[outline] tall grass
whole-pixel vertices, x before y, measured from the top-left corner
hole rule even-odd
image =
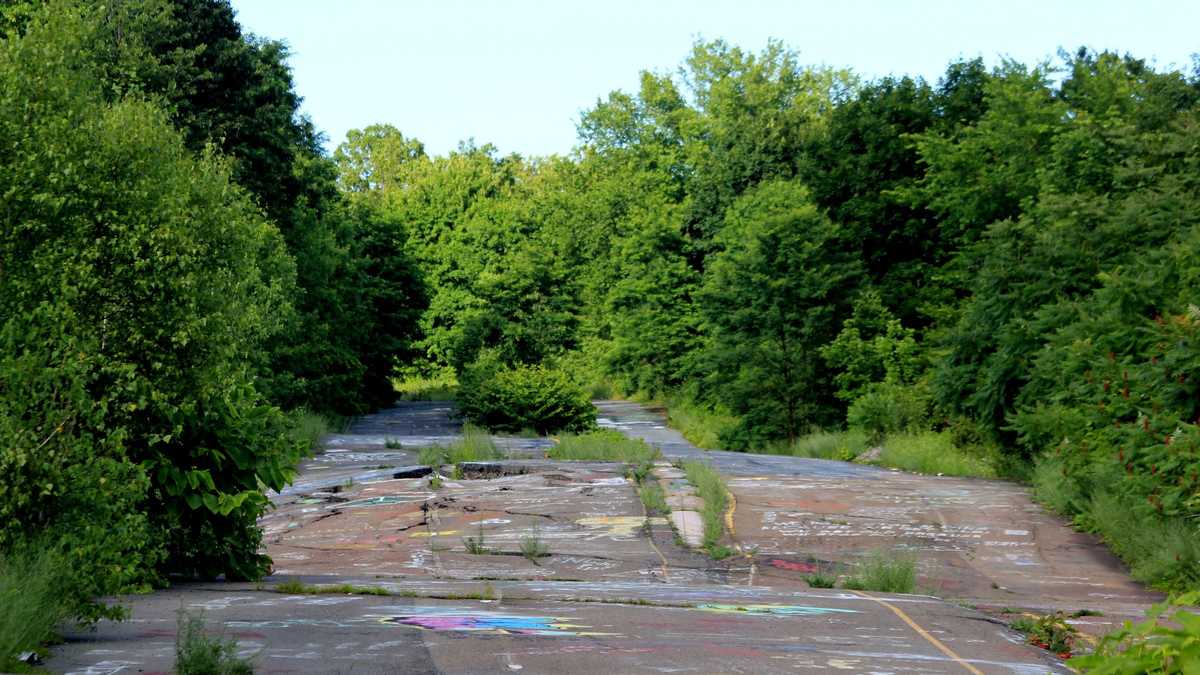
[[[1038,460],[1034,471],[1033,484],[1034,497],[1050,509],[1073,518],[1076,527],[1099,535],[1112,551],[1127,564],[1134,579],[1166,591],[1200,590],[1200,525],[1181,518],[1160,515],[1145,507],[1144,498],[1118,492],[1122,479],[1119,469],[1096,467],[1085,481],[1089,487],[1082,486],[1080,481],[1064,477],[1061,460],[1051,455]]]
[[[463,434],[460,440],[448,446],[431,446],[420,449],[419,460],[421,464],[435,467],[450,464],[457,464],[461,462],[490,461],[504,458],[504,454],[496,445],[487,431],[468,423],[463,429]]]
[[[728,491],[719,473],[708,464],[700,461],[683,462],[682,468],[685,472],[688,480],[696,489],[699,496],[704,503],[701,514],[704,525],[703,546],[711,553],[722,549],[720,542],[725,533],[724,515],[728,504]]]
[[[393,378],[392,384],[400,399],[406,401],[444,401],[453,400],[458,384],[457,380],[452,371],[449,370],[425,376],[415,375],[402,378]]]
[[[717,449],[721,447],[721,433],[737,425],[737,418],[732,415],[710,409],[693,401],[682,395],[674,395],[666,398],[661,402],[667,408],[667,420],[669,425],[680,432],[688,441],[700,448]]]
[[[70,607],[60,586],[60,577],[56,571],[62,563],[58,555],[50,549],[32,545],[28,550],[0,557],[0,672],[9,672],[17,668],[16,657],[20,652],[33,650],[52,637],[56,626],[68,618]]]
[[[205,622],[202,613],[191,613],[181,610],[178,617],[175,670],[180,675],[250,675],[254,672],[251,661],[237,657],[237,645],[236,640],[210,636],[205,632]]]
[[[310,453],[314,453],[319,449],[321,438],[335,428],[341,427],[332,420],[325,416],[302,408],[292,413],[293,424],[289,433],[293,440],[303,443]]]
[[[661,457],[661,451],[642,440],[631,438],[615,430],[601,430],[582,434],[564,434],[547,453],[548,458],[558,460],[591,460],[624,462],[638,464],[655,461]]]
[[[916,561],[910,556],[882,551],[874,551],[858,564],[854,575],[845,580],[844,587],[848,589],[896,593],[911,593],[915,587],[916,579]]]
[[[996,477],[997,473],[994,463],[983,457],[970,454],[955,445],[949,432],[923,432],[912,434],[896,434],[888,436],[882,446],[882,453],[877,463],[886,466],[923,474],[941,474],[953,476]]]
[[[645,509],[647,516],[664,516],[670,513],[670,509],[666,501],[665,492],[661,486],[656,482],[647,482],[638,488],[639,496]]]
[[[849,461],[861,453],[868,447],[868,434],[860,430],[840,431],[825,431],[817,430],[802,437],[790,444],[783,442],[768,445],[757,451],[762,454],[784,455],[800,457]]]

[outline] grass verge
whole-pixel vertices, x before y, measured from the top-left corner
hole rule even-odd
[[[646,482],[637,488],[639,495],[648,517],[659,516],[664,516],[670,513],[670,509],[666,502],[666,497],[663,488],[656,482]]]
[[[470,424],[464,426],[462,439],[448,446],[431,446],[420,449],[419,460],[421,464],[434,467],[463,462],[484,461],[503,459],[505,455],[496,445],[487,431]]]
[[[769,444],[755,451],[757,453],[823,459],[849,461],[866,450],[869,444],[868,434],[860,430],[840,431],[824,431],[818,430],[797,439],[791,444],[784,442]]]
[[[698,496],[705,502],[700,514],[704,525],[703,547],[709,552],[710,556],[719,559],[732,555],[732,550],[720,544],[725,534],[724,516],[728,505],[728,491],[719,473],[708,464],[698,461],[683,462],[682,467],[690,484],[696,488]]]
[[[61,591],[59,576],[56,571],[59,567],[59,557],[49,549],[36,549],[0,558],[0,672],[20,672],[23,665],[15,660],[19,653],[26,651],[36,651],[54,636],[55,626],[67,619],[70,610]]]
[[[888,436],[882,445],[882,452],[878,460],[872,463],[922,474],[993,478],[997,476],[995,466],[986,458],[967,453],[953,443],[950,432],[923,432],[912,434],[897,434]]]
[[[253,665],[249,660],[238,657],[236,640],[210,636],[206,633],[203,613],[190,613],[180,609],[178,620],[175,671],[180,675],[249,675],[253,673]]]
[[[681,395],[667,396],[661,403],[667,410],[667,420],[669,425],[680,432],[687,440],[700,448],[717,449],[721,447],[720,437],[723,432],[737,425],[737,420],[735,416],[712,410]]]
[[[1099,535],[1111,550],[1127,564],[1134,579],[1167,592],[1184,592],[1200,590],[1200,526],[1182,518],[1165,516],[1146,508],[1139,497],[1115,492],[1121,487],[1122,479],[1119,469],[1093,467],[1087,476],[1068,475],[1061,459],[1048,454],[1037,461],[1032,478],[1034,498],[1053,511],[1072,518],[1075,528]]]
[[[845,589],[896,593],[913,593],[916,581],[916,561],[910,556],[882,551],[877,551],[870,554],[858,564],[854,575],[844,580],[843,585]]]
[[[625,462],[637,465],[661,459],[661,451],[639,439],[631,438],[615,430],[601,430],[580,434],[564,434],[547,453],[548,459],[561,460],[589,460]]]

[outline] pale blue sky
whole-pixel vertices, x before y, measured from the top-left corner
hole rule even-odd
[[[720,38],[757,52],[773,37],[798,50],[804,62],[850,68],[868,78],[891,74],[921,75],[933,82],[953,58],[981,56],[992,65],[1005,55],[1029,63],[1081,45],[1127,51],[1162,65],[1190,66],[1192,53],[1200,52],[1200,0],[1125,0],[1061,1],[1049,0],[830,0],[826,1],[740,0],[595,0],[586,3],[572,0],[232,0],[245,30],[290,43],[296,87],[305,100],[304,109],[336,146],[350,129],[386,122],[423,141],[431,153],[445,153],[466,137],[495,144],[501,151],[533,155],[567,152],[574,144],[578,114],[613,89],[636,90],[640,70],[672,71],[684,60],[695,37]]]

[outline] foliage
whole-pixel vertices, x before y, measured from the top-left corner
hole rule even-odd
[[[549,549],[547,544],[542,540],[539,529],[535,524],[530,534],[523,536],[520,541],[520,549],[523,556],[532,562],[536,563],[538,559],[549,555]]]
[[[1031,644],[1047,650],[1057,655],[1061,658],[1069,658],[1074,648],[1078,631],[1066,622],[1067,616],[1061,612],[1032,618],[1022,617],[1012,622],[1011,628],[1027,634],[1027,638]]]
[[[845,289],[855,284],[857,265],[832,245],[834,230],[831,222],[812,204],[804,187],[797,182],[771,182],[747,193],[731,209],[718,240],[724,249],[712,256],[699,298],[710,342],[697,357],[706,373],[706,391],[740,417],[738,426],[721,439],[725,445],[743,449],[780,436],[794,441],[804,427],[832,422],[829,414],[832,391],[827,373],[815,367],[818,347],[833,338],[836,312],[846,302]]]
[[[661,458],[661,451],[642,440],[631,438],[617,431],[607,429],[594,431],[583,434],[563,434],[546,454],[549,459],[562,460],[596,460],[638,463],[650,462]]]
[[[847,422],[850,427],[869,433],[872,443],[879,443],[887,436],[898,433],[919,431],[928,425],[930,397],[923,383],[907,386],[888,381],[868,385],[847,410]]]
[[[837,397],[851,403],[863,395],[872,383],[911,384],[920,372],[918,349],[912,330],[903,328],[882,303],[880,296],[876,291],[868,289],[862,292],[854,302],[852,316],[843,323],[842,331],[828,344],[820,349],[821,356],[830,367],[838,371],[833,380],[838,387]]]
[[[178,618],[175,671],[181,675],[251,675],[254,671],[252,663],[248,660],[239,657],[237,641],[231,638],[213,637],[206,634],[203,612],[191,613],[180,609]]]
[[[595,410],[582,388],[564,371],[540,365],[498,366],[496,362],[485,359],[464,372],[460,379],[458,410],[463,417],[486,428],[507,431],[531,429],[543,434],[559,431],[577,432],[586,430],[595,425]]]
[[[1071,659],[1068,664],[1084,673],[1099,675],[1131,675],[1135,673],[1167,674],[1182,674],[1194,672],[1200,665],[1200,615],[1190,609],[1200,603],[1200,592],[1191,592],[1155,605],[1147,612],[1147,620],[1136,624],[1127,621],[1122,628],[1105,635],[1092,653]]]

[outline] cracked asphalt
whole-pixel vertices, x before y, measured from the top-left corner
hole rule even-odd
[[[499,438],[509,460],[470,468],[435,490],[416,459],[420,446],[451,442],[460,431],[446,402],[406,403],[359,420],[345,433],[328,436],[324,452],[306,462],[295,484],[272,498],[277,507],[262,519],[267,551],[275,561],[274,574],[260,584],[182,584],[156,593],[125,598],[133,618],[69,634],[46,665],[55,672],[98,673],[168,672],[173,665],[177,611],[202,611],[210,628],[234,640],[259,672],[380,673],[532,673],[633,672],[758,673],[825,671],[876,673],[1067,673],[1063,665],[975,606],[997,605],[1105,608],[1104,622],[1146,606],[1154,597],[1129,582],[1093,542],[1079,538],[1029,502],[1020,488],[999,482],[921,477],[839,462],[704,451],[692,446],[664,425],[660,414],[626,402],[600,402],[602,423],[660,446],[669,459],[706,458],[725,475],[737,506],[730,515],[738,545],[754,553],[717,562],[680,544],[664,518],[647,518],[622,465],[600,462],[554,462],[543,459],[549,439]],[[919,558],[922,584],[936,595],[892,595],[809,588],[803,577],[817,565],[844,566],[877,547],[903,548]],[[279,593],[287,580],[310,585],[353,584],[380,594]],[[545,546],[549,555],[527,559],[520,550],[531,539]]]

